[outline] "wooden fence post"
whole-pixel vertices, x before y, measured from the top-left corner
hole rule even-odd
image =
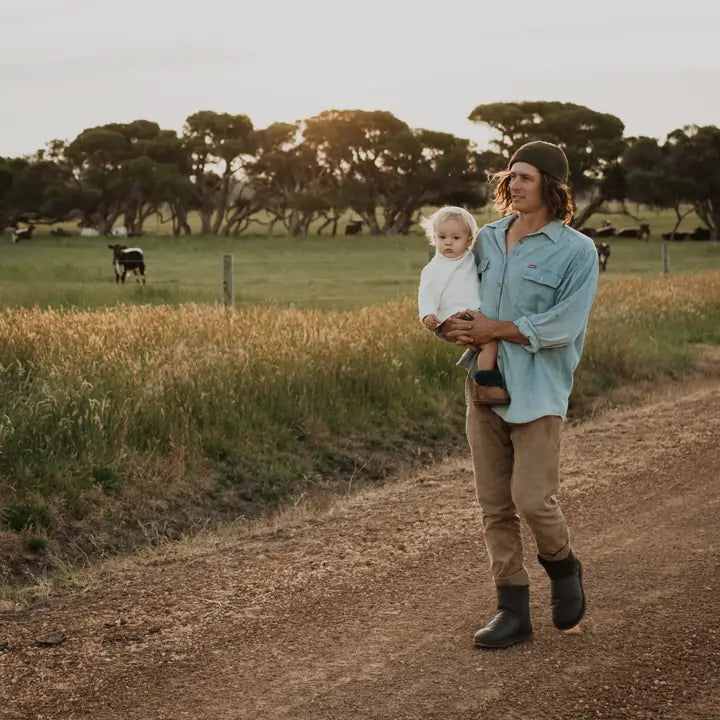
[[[233,262],[233,254],[225,254],[223,258],[223,300],[225,308],[234,307],[234,285]]]
[[[666,277],[670,274],[669,254],[669,244],[667,240],[663,239],[662,244],[663,275]],[[673,236],[674,238],[674,231]]]

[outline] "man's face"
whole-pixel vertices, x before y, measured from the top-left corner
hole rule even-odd
[[[542,196],[542,177],[540,171],[531,164],[524,162],[515,162],[510,169],[510,177],[509,186],[512,209],[517,212],[524,213],[536,212],[544,208],[544,202]]]
[[[472,239],[466,227],[460,221],[450,218],[437,224],[435,231],[435,243],[438,250],[443,256],[452,259],[460,257],[470,246]]]

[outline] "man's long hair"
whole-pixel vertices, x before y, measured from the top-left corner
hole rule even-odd
[[[571,189],[568,184],[563,183],[540,170],[541,178],[541,188],[542,198],[545,204],[549,208],[551,216],[569,225],[574,217],[575,207]],[[494,202],[496,209],[504,215],[513,213],[510,186],[510,170],[504,170],[490,176],[490,181],[494,188]]]

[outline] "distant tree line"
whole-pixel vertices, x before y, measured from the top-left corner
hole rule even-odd
[[[480,105],[471,112],[470,120],[493,129],[495,138],[485,150],[449,133],[413,128],[387,111],[331,110],[297,123],[276,123],[258,130],[247,116],[201,110],[187,118],[181,135],[147,120],[88,128],[70,142],[55,140],[29,158],[0,158],[0,227],[18,222],[52,223],[72,220],[107,233],[120,218],[131,233],[142,232],[145,221],[154,216],[171,225],[174,234],[190,234],[189,213],[199,214],[202,235],[239,235],[254,224],[271,230],[280,225],[292,236],[305,236],[312,222],[319,221],[319,231],[337,233],[340,217],[351,210],[373,234],[407,234],[424,206],[450,203],[478,210],[489,201],[488,174],[504,168],[515,149],[529,140],[542,139],[562,145],[569,158],[573,190],[583,202],[573,224],[579,228],[608,201],[632,201],[677,211],[678,221],[690,206],[717,239],[720,228],[720,128],[688,125],[669,134],[664,142],[648,137],[624,138],[624,125],[618,117],[575,104],[539,101]]]

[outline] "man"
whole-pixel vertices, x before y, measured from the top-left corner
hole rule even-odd
[[[482,648],[502,648],[528,640],[532,634],[529,603],[529,577],[524,565],[519,513],[525,517],[537,542],[538,560],[550,577],[553,623],[561,631],[577,626],[585,612],[581,564],[572,551],[565,521],[555,497],[558,488],[560,437],[576,368],[579,361],[598,278],[598,257],[592,240],[568,226],[573,208],[568,182],[568,162],[561,148],[546,142],[532,142],[522,146],[512,157],[507,170],[496,175],[496,205],[506,216],[482,228],[474,247],[481,280],[481,313],[472,312],[451,317],[440,328],[446,338],[474,348],[493,340],[499,340],[498,367],[511,400],[507,405],[493,405],[493,396],[469,377],[466,383],[467,435],[472,457],[477,496],[483,514],[483,531],[497,593],[497,613],[490,623],[475,634],[475,645]],[[468,351],[460,362],[470,369],[474,367],[474,352]]]

